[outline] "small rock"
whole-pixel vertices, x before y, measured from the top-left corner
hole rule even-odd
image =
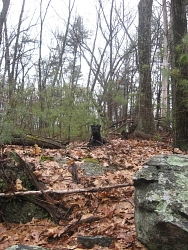
[[[95,244],[100,246],[103,247],[108,247],[113,243],[114,239],[113,237],[108,236],[104,236],[98,235],[100,236],[94,236],[92,237],[88,236],[78,235],[78,240],[82,245],[82,246],[90,249],[94,247]]]

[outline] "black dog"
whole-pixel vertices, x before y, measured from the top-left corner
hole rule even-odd
[[[104,138],[101,136],[100,131],[101,125],[91,125],[91,130],[92,134],[91,135],[90,140],[87,146],[100,146],[104,144],[105,142]]]

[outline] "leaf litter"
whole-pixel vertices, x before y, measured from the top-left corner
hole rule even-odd
[[[5,222],[0,223],[0,250],[15,244],[35,245],[45,247],[49,249],[76,249],[74,250],[84,249],[81,244],[77,241],[77,235],[91,236],[102,235],[111,236],[114,238],[114,242],[109,248],[96,245],[92,249],[97,250],[102,249],[127,250],[146,249],[137,239],[135,230],[134,219],[134,186],[126,186],[128,187],[116,188],[98,192],[92,192],[64,194],[60,197],[64,205],[69,208],[71,213],[70,220],[61,220],[57,226],[50,218],[46,219],[41,219],[33,218],[31,222],[17,224]],[[68,145],[66,149],[42,149],[35,145],[34,147],[6,146],[11,150],[15,150],[26,162],[31,163],[36,167],[34,173],[38,179],[44,183],[47,189],[56,190],[72,190],[93,187],[97,188],[105,186],[128,183],[132,183],[132,179],[136,171],[140,169],[148,158],[158,154],[172,154],[172,149],[169,142],[162,142],[143,140],[127,140],[115,139],[110,141],[104,146],[92,148],[83,147],[83,143],[75,142]],[[104,170],[98,175],[88,176],[84,174],[84,169],[80,167],[88,162],[93,162],[93,164],[100,164]],[[72,164],[76,168],[78,183],[76,183],[73,177],[73,171]]]

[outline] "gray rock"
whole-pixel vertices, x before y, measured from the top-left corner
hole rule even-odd
[[[84,174],[87,176],[95,176],[99,175],[104,174],[104,170],[102,166],[99,164],[91,162],[86,162],[88,163],[81,164],[79,167],[79,168],[84,169]]]
[[[49,249],[38,246],[29,246],[21,244],[17,245],[14,245],[10,247],[5,249],[6,250],[47,250]]]
[[[114,240],[113,237],[107,236],[100,236],[102,235],[96,236],[92,236],[94,237],[88,236],[78,235],[78,240],[82,245],[83,247],[88,248],[90,249],[94,247],[95,244],[100,246],[103,247],[108,247],[112,244]]]
[[[33,203],[27,201],[16,199],[8,200],[7,202],[7,199],[0,198],[0,207],[3,214],[3,219],[4,219],[8,222],[14,223],[18,223],[23,222],[21,223],[26,223],[32,220],[32,218],[38,218],[43,219],[49,217],[49,216],[48,212],[44,209]],[[0,220],[1,222],[1,217]]]
[[[32,220],[33,217],[42,219],[50,216],[48,212],[43,208],[31,202],[27,201],[25,197],[20,197],[16,196],[11,199],[6,197],[0,197],[0,208],[2,216],[0,216],[0,222],[6,221],[13,223],[26,223]],[[8,158],[5,159],[4,164],[0,169],[0,192],[4,193],[8,192],[13,193],[15,184],[17,179],[21,180],[24,187],[28,190],[36,190],[36,187],[35,187],[27,173],[26,173],[22,164],[18,164],[19,160],[17,158],[14,151],[11,151]],[[34,166],[31,164],[27,164],[27,165],[31,172],[34,170]]]
[[[160,156],[156,156],[148,160],[145,166],[135,174],[133,179],[135,188],[135,225],[138,239],[151,250],[188,250],[188,156],[182,155],[162,155]]]

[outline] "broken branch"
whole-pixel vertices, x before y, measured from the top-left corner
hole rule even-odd
[[[19,196],[39,195],[41,195],[45,193],[48,194],[70,194],[77,193],[94,192],[100,192],[109,190],[115,188],[121,188],[130,186],[134,186],[133,185],[132,183],[126,183],[124,184],[120,184],[108,186],[106,186],[95,188],[78,189],[58,190],[52,190],[34,191],[20,191],[12,193],[0,193],[0,197],[10,197],[18,195]]]

